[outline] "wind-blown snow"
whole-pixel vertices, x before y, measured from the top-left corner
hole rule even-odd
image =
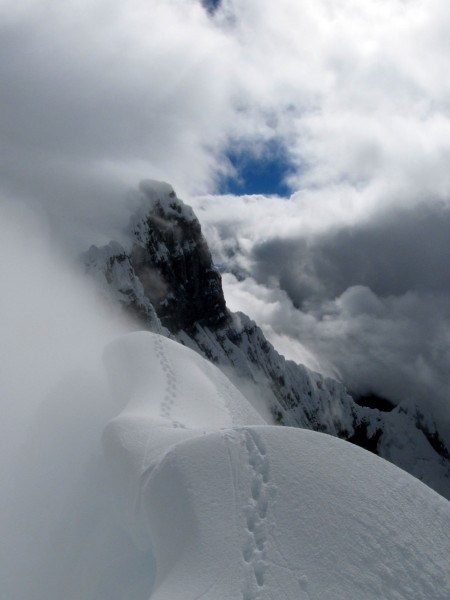
[[[371,599],[390,598],[414,600],[445,599],[450,595],[448,560],[450,548],[450,503],[407,474],[363,450],[329,436],[297,429],[267,426],[215,367],[188,349],[156,334],[141,332],[124,337],[107,350],[105,359],[125,408],[108,424],[104,436],[104,448],[112,466],[123,523],[141,548],[153,548],[156,564],[156,577],[151,600],[243,599]]]

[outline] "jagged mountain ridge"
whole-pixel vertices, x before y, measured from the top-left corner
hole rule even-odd
[[[129,244],[126,248],[114,241],[101,248],[92,246],[83,258],[87,271],[97,279],[106,294],[120,304],[125,311],[138,319],[141,328],[164,334],[191,348],[218,366],[260,411],[266,407],[274,419],[281,424],[324,432],[358,444],[378,454],[414,475],[444,495],[450,498],[450,463],[448,450],[443,444],[436,425],[430,417],[400,405],[387,412],[358,404],[347,392],[343,384],[288,360],[278,354],[257,325],[242,313],[231,313],[226,307],[219,273],[215,268],[199,222],[192,210],[179,199],[170,185],[146,180],[139,187],[140,208],[132,217],[127,229]]]

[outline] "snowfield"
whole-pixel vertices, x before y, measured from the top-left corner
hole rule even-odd
[[[152,590],[147,593],[152,600],[275,600],[399,599],[447,600],[450,596],[450,504],[426,486],[394,466],[357,447],[327,435],[293,428],[268,426],[218,369],[187,348],[156,334],[139,331],[114,342],[106,351],[105,360],[121,411],[106,427],[103,437],[105,453],[113,475],[118,518],[142,552],[152,551],[157,566]]]

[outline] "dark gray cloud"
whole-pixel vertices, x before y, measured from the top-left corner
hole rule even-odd
[[[239,203],[241,211],[235,211],[227,218],[223,208],[216,207],[216,214],[205,211],[205,231],[211,240],[215,256],[232,272],[239,274],[239,279],[228,273],[224,278],[227,301],[232,309],[246,312],[259,323],[278,349],[284,354],[313,368],[341,378],[356,393],[376,393],[397,402],[414,403],[425,412],[430,411],[437,420],[450,424],[449,367],[450,361],[450,274],[447,263],[450,252],[450,212],[447,204],[439,200],[430,200],[407,206],[384,206],[369,219],[321,224],[312,214],[320,214],[322,206],[308,203],[296,207],[297,218],[293,219],[295,200],[272,199],[259,202],[242,199]]]
[[[329,300],[341,295],[349,287],[359,285],[369,287],[378,297],[397,296],[408,292],[429,293],[450,293],[450,273],[447,260],[450,255],[450,210],[442,203],[431,200],[413,208],[395,208],[378,216],[371,221],[334,229],[310,239],[299,238],[293,239],[274,238],[254,245],[252,256],[256,264],[253,274],[260,283],[276,279],[281,288],[286,291],[295,305],[311,304],[315,300]]]

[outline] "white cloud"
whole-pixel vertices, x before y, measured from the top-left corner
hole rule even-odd
[[[11,193],[24,195],[44,204],[52,215],[59,213],[58,226],[63,228],[65,215],[72,216],[80,229],[92,220],[93,205],[99,204],[107,215],[114,212],[107,204],[118,205],[112,189],[116,187],[122,195],[124,187],[135,185],[139,179],[151,176],[169,180],[179,187],[193,189],[209,185],[217,167],[216,153],[226,135],[221,125],[231,118],[230,83],[233,43],[223,34],[209,25],[206,14],[197,3],[129,0],[125,3],[97,0],[93,2],[66,2],[63,7],[47,1],[30,3],[27,10],[14,11],[14,18],[6,19],[0,31],[0,43],[3,57],[1,71],[4,92],[0,111],[2,180]],[[7,3],[1,8],[10,15],[11,6]]]
[[[263,324],[291,353],[296,338],[325,364],[330,362],[351,380],[358,372],[369,381],[390,381],[388,392],[394,394],[408,376],[426,396],[435,395],[437,382],[444,388],[447,381],[440,357],[447,356],[447,341],[437,325],[447,326],[446,302],[450,292],[445,267],[450,178],[450,82],[446,75],[450,70],[449,15],[447,0],[305,0],[224,0],[213,17],[196,0],[101,0],[58,3],[42,0],[18,2],[0,0],[0,33],[2,96],[0,111],[0,173],[4,191],[47,215],[52,232],[72,252],[117,236],[128,215],[123,192],[143,177],[170,180],[181,196],[195,203],[218,260],[233,265],[237,272],[250,274],[260,287],[283,290],[276,300],[248,287],[249,281],[234,286],[236,304],[254,308]],[[231,170],[225,154],[228,144],[259,148],[274,137],[292,162],[289,179],[293,194],[289,200],[257,197],[194,197],[213,191],[220,174]],[[371,308],[370,315],[358,312],[362,305]],[[283,310],[294,325],[289,329]]]
[[[117,192],[147,176],[170,180],[182,195],[212,190],[219,174],[230,168],[223,153],[228,143],[260,145],[275,136],[286,149],[294,167],[289,178],[294,191],[309,188],[328,196],[337,208],[351,196],[360,196],[361,213],[376,189],[382,197],[418,197],[432,193],[444,197],[448,194],[449,112],[450,85],[442,74],[448,71],[450,55],[445,26],[449,19],[444,1],[407,0],[358,2],[239,0],[227,0],[212,18],[196,0],[104,2],[66,2],[63,7],[45,0],[16,3],[2,0],[0,42],[3,58],[1,70],[4,92],[0,116],[3,134],[0,149],[3,185],[11,192],[39,199],[53,216],[59,212],[58,226],[68,213],[80,227],[102,228],[93,206],[97,205],[117,223]]]

